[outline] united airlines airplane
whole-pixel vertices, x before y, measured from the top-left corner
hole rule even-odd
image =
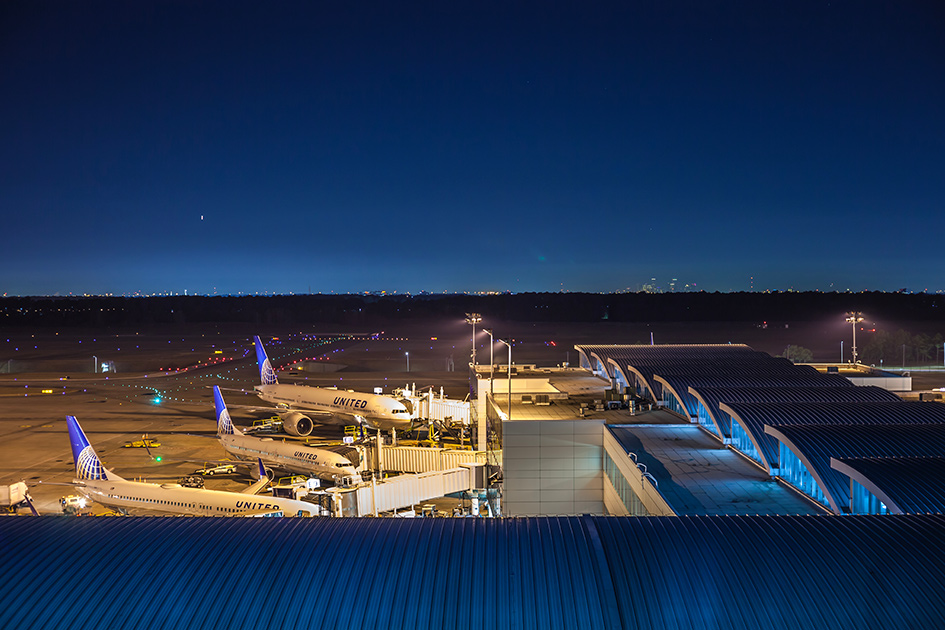
[[[240,460],[249,461],[261,460],[267,469],[312,476],[332,481],[335,485],[350,486],[361,482],[361,478],[355,465],[344,455],[325,448],[317,448],[291,441],[287,442],[245,435],[233,425],[219,387],[213,386],[218,438],[226,451]],[[348,450],[354,450],[349,447],[344,447]]]
[[[255,387],[256,394],[263,400],[276,405],[275,411],[282,417],[284,430],[291,435],[306,436],[312,432],[314,422],[309,415],[316,415],[322,423],[345,424],[353,422],[375,429],[410,429],[413,423],[410,411],[404,402],[388,396],[291,384],[280,384],[267,356],[260,337],[254,336],[261,384]]]
[[[74,416],[67,416],[67,423],[75,465],[75,483],[78,491],[93,501],[122,510],[141,509],[166,513],[206,516],[242,516],[280,513],[287,516],[317,516],[321,508],[309,502],[286,498],[252,496],[268,482],[263,469],[260,480],[241,493],[182,487],[178,484],[157,484],[125,480],[104,467]]]

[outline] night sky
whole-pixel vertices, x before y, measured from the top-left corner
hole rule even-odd
[[[7,2],[0,3],[0,245],[0,295],[202,293],[284,293],[640,290],[646,285],[678,290],[945,290],[942,212],[945,198],[945,10],[941,2],[668,1],[579,3],[458,1],[422,3],[335,1],[287,2]]]

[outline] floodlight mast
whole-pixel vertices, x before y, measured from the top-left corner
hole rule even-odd
[[[845,321],[852,324],[853,332],[852,359],[853,364],[857,365],[856,335],[856,325],[864,320],[862,313],[854,311],[848,313]]]
[[[475,370],[476,360],[475,329],[477,323],[482,322],[482,316],[478,313],[466,313],[466,323],[467,323],[472,325],[472,334],[471,343],[472,347],[471,354],[471,360],[473,368]]]
[[[494,345],[495,341],[492,329],[483,329],[483,331],[490,336],[490,395],[494,393],[493,389],[494,371]]]
[[[500,339],[495,340],[504,344],[508,347],[508,407],[506,421],[511,421],[512,392],[511,380],[512,354],[512,347],[511,342]]]

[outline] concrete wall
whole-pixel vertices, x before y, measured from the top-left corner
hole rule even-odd
[[[545,421],[515,421],[503,423],[503,516],[541,516],[587,514],[604,515],[602,457],[603,422],[599,420],[549,420]]]

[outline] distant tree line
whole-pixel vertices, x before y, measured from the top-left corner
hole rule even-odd
[[[858,351],[860,361],[867,364],[892,366],[903,365],[927,365],[932,364],[941,365],[943,361],[943,344],[944,339],[942,332],[934,335],[920,334],[913,335],[904,330],[899,330],[893,333],[881,330],[870,334],[866,341]]]
[[[237,323],[280,325],[323,323],[358,325],[432,318],[463,318],[465,312],[478,312],[509,321],[585,322],[598,321],[633,322],[794,321],[817,321],[853,310],[865,312],[878,319],[908,321],[940,321],[945,319],[945,295],[872,292],[848,293],[790,292],[742,293],[625,293],[609,294],[560,292],[483,295],[458,294],[382,295],[183,296],[143,297],[0,297],[0,327],[9,326],[134,326],[154,324]]]
[[[813,354],[810,349],[795,345],[788,345],[785,349],[781,356],[790,360],[795,363],[809,363],[813,361]]]

